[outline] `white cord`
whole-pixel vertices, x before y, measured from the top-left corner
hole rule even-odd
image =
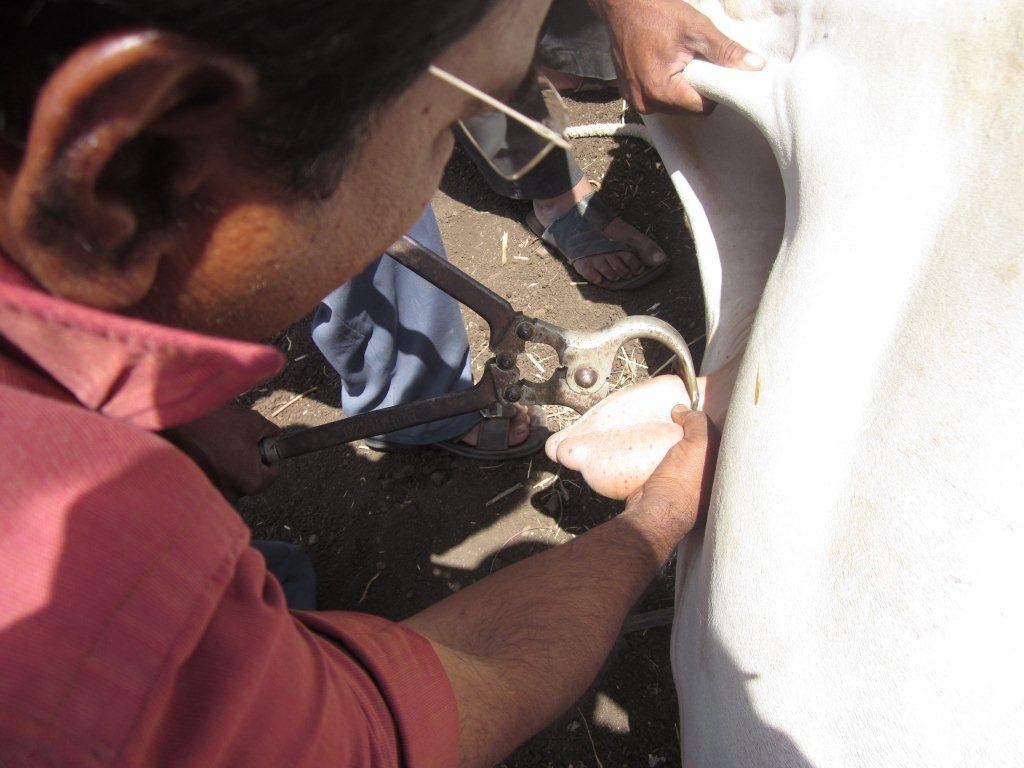
[[[651,141],[646,125],[635,123],[624,124],[614,123],[598,123],[586,125],[568,127],[564,134],[568,138],[573,139],[597,137],[607,137],[620,138],[625,137],[639,139],[651,145]]]

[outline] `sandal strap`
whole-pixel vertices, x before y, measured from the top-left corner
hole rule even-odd
[[[543,241],[557,250],[571,265],[581,259],[600,254],[626,251],[636,253],[635,247],[612,239],[603,234],[604,229],[615,217],[594,192],[588,195],[575,204],[569,211],[550,225],[541,236]]]
[[[509,446],[508,435],[514,410],[510,413],[498,405],[497,412],[490,410],[480,411],[482,417],[480,422],[476,447],[481,450],[494,451],[506,450]]]
[[[595,191],[590,193],[576,203],[574,207],[578,209],[581,215],[591,224],[602,231],[616,216],[610,211],[601,198],[597,196],[597,192]]]

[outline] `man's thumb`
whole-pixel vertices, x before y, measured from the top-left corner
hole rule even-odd
[[[672,420],[684,429],[684,440],[695,442],[705,442],[708,437],[708,421],[706,416],[703,412],[691,410],[683,405],[676,405],[671,413]]]
[[[761,70],[765,65],[765,61],[761,56],[749,51],[740,44],[723,34],[713,25],[709,23],[705,35],[700,40],[699,44],[694,46],[697,52],[709,61],[720,66],[751,70]]]

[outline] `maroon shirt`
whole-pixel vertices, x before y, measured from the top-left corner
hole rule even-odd
[[[430,644],[415,632],[381,619],[354,613],[289,613],[280,587],[249,545],[249,530],[192,461],[153,432],[195,419],[279,370],[282,359],[272,348],[197,335],[93,310],[43,294],[0,255],[0,727],[0,764],[7,766],[169,765],[174,766],[448,766],[457,763],[457,711],[451,687]]]

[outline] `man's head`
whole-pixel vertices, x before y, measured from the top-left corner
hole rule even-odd
[[[430,197],[451,147],[448,125],[477,108],[469,98],[423,73],[433,60],[490,92],[510,91],[524,76],[547,0],[377,0],[372,3],[304,2],[297,0],[80,0],[76,2],[16,0],[0,9],[0,246],[46,290],[89,304],[226,335],[258,336],[273,332],[313,306],[318,297],[352,275],[411,224]]]

